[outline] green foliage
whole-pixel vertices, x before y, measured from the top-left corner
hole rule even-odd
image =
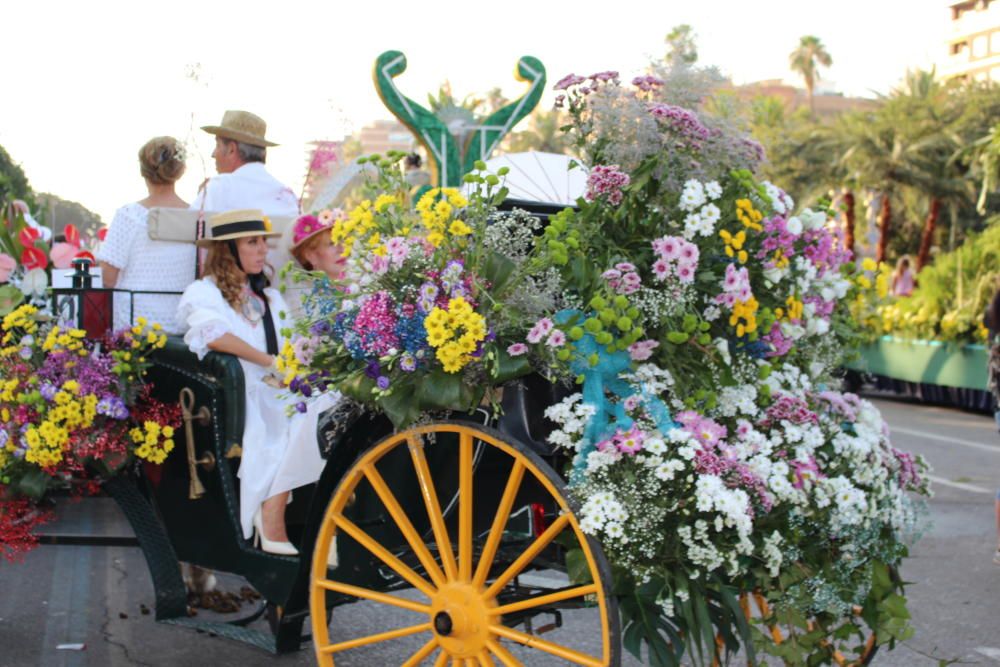
[[[36,204],[33,193],[26,176],[20,166],[16,164],[6,150],[0,145],[0,201],[10,201],[14,199],[22,199],[33,209]]]

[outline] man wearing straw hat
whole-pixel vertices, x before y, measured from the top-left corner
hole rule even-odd
[[[269,216],[294,217],[299,213],[298,201],[293,191],[268,173],[265,167],[267,147],[278,145],[265,138],[266,122],[258,116],[247,111],[228,110],[224,114],[221,124],[201,127],[205,131],[215,136],[216,145],[212,155],[215,161],[218,175],[206,181],[191,206],[193,210],[219,212],[237,209],[259,209]]]

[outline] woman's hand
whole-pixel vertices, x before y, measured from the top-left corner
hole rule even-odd
[[[227,333],[207,344],[208,348],[215,351],[231,354],[267,369],[271,367],[276,361],[273,356],[251,345],[234,334]]]

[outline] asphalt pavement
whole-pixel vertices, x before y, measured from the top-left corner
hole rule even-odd
[[[874,398],[892,428],[895,446],[922,454],[932,463],[935,496],[929,503],[928,528],[902,566],[916,635],[892,652],[880,651],[874,665],[915,667],[938,665],[941,660],[957,660],[964,664],[1000,665],[1000,567],[991,562],[995,541],[993,499],[1000,480],[1000,437],[990,416],[884,398]],[[201,665],[282,666],[315,665],[311,645],[296,653],[276,657],[253,647],[188,629],[154,622],[152,587],[140,549],[126,546],[42,545],[16,565],[0,560],[0,667],[93,667]],[[334,610],[333,639],[373,633],[388,626],[383,606],[359,603]],[[336,659],[338,667],[398,665],[419,648],[420,643],[402,642],[349,651]],[[126,533],[130,532],[110,499],[91,499],[80,505],[61,508],[65,520],[86,527],[89,521]],[[598,652],[592,610],[567,614],[556,640],[584,651]],[[529,666],[566,664],[533,650],[516,648],[516,655]],[[235,577],[222,576],[222,588],[237,591],[241,582]],[[408,624],[404,610],[398,625]],[[262,620],[253,627],[267,630]],[[639,664],[626,656],[625,665]]]

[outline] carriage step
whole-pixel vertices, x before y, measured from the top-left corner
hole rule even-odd
[[[57,545],[102,546],[106,547],[117,546],[135,547],[140,545],[128,521],[112,498],[100,496],[79,499],[60,497],[56,499],[54,511],[55,517],[52,522],[39,527],[38,538],[40,544]]]

